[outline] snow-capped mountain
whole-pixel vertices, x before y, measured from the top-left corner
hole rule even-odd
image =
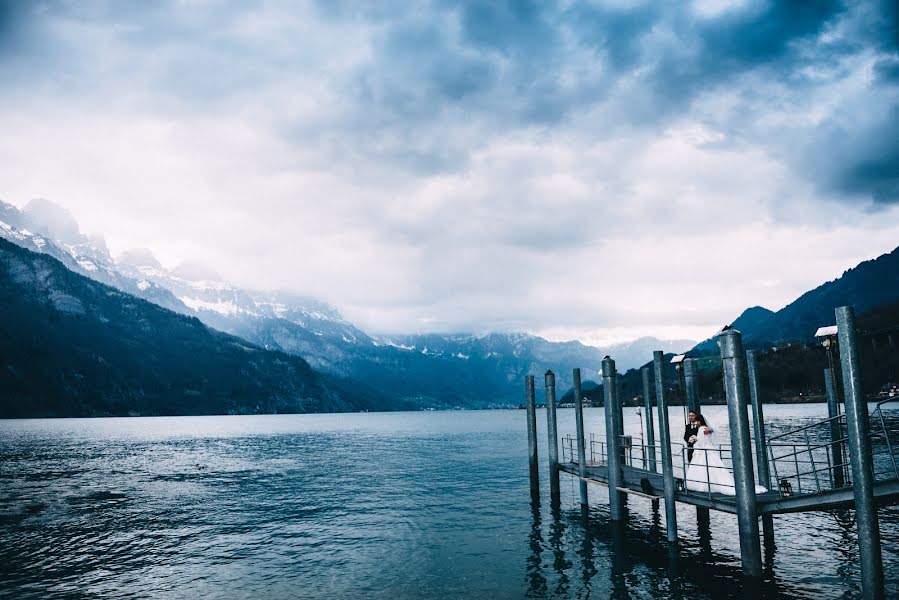
[[[288,293],[247,290],[228,284],[217,274],[200,265],[186,263],[172,269],[165,268],[149,250],[130,250],[113,260],[102,237],[84,235],[68,212],[49,201],[35,200],[22,211],[0,202],[0,236],[28,249],[52,255],[71,270],[174,311],[196,317],[209,326],[267,348],[301,356],[316,369],[355,379],[408,406],[474,406],[518,404],[522,392],[524,375],[555,371],[560,393],[571,385],[571,368],[582,367],[584,380],[593,378],[604,354],[613,354],[621,371],[649,362],[653,349],[682,350],[690,347],[692,342],[661,342],[650,337],[603,350],[576,342],[551,342],[530,334],[446,335],[430,334],[372,337],[343,319],[336,309],[317,299]]]
[[[0,201],[0,237],[26,249],[53,256],[71,270],[95,280],[182,314],[192,314],[191,310],[182,303],[167,289],[152,282],[136,280],[123,274],[118,271],[102,237],[89,237],[81,234],[77,223],[66,210],[46,200],[33,200],[22,210]]]
[[[303,356],[315,367],[348,374],[337,366],[347,346],[370,344],[370,337],[343,319],[336,309],[317,299],[284,292],[266,292],[241,289],[223,281],[219,275],[198,265],[184,264],[170,270],[163,267],[149,250],[133,250],[122,254],[116,264],[120,272],[142,285],[153,284],[169,290],[202,321],[215,328],[240,336],[269,348]]]

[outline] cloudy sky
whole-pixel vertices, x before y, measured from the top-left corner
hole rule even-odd
[[[752,304],[778,309],[803,292],[899,245],[899,35],[895,2],[655,1],[529,2],[214,2],[30,2],[0,1],[0,199],[20,206],[39,196],[65,206],[88,232],[103,233],[113,254],[134,247],[151,248],[166,265],[189,259],[208,264],[234,283],[260,288],[283,288],[321,297],[370,332],[526,331],[601,344],[646,335],[702,339]]]

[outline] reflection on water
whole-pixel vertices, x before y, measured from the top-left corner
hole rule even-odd
[[[542,575],[542,556],[543,548],[542,523],[539,499],[531,502],[532,525],[529,540],[530,553],[527,558],[527,597],[545,597],[547,590],[546,578]]]
[[[561,503],[530,502],[524,412],[489,412],[0,422],[0,598],[70,597],[339,598],[690,598],[819,598],[858,594],[859,573],[852,511],[775,516],[776,548],[766,548],[764,577],[757,587],[742,584],[736,517],[713,512],[706,517],[687,505],[678,509],[680,544],[667,544],[662,509],[641,498],[629,498],[626,523],[613,524],[608,517],[606,488],[590,486],[590,508],[581,508],[576,480],[563,475]],[[899,596],[899,509],[880,509],[888,596]],[[775,422],[802,419],[806,408],[771,406],[768,417]],[[560,428],[573,430],[573,411],[560,410]],[[601,411],[587,410],[587,423],[601,425]]]

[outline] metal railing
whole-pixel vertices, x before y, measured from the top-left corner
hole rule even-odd
[[[844,413],[768,438],[769,466],[775,484],[774,488],[781,497],[819,493],[851,485],[848,439],[846,432],[846,417]],[[888,421],[884,416],[883,405],[899,400],[893,398],[879,402],[869,416],[869,436],[872,447],[872,467],[875,481],[899,479],[896,452],[899,448],[899,430],[887,425]]]
[[[767,438],[767,445],[770,480],[756,482],[783,497],[819,493],[851,485],[848,442],[844,414],[828,418]],[[706,459],[699,471],[690,469],[689,448],[680,442],[671,442],[673,469],[679,490],[701,495],[735,494],[732,472],[731,448],[725,444],[712,448],[693,448],[694,460],[697,452],[704,453]],[[869,433],[872,445],[874,481],[899,480],[899,409],[892,417],[884,407],[889,403],[899,403],[899,398],[889,398],[877,403],[869,415]],[[661,444],[646,445],[641,436],[623,434],[621,446],[624,465],[651,473],[662,474]],[[585,443],[585,455],[588,466],[607,465],[608,445],[603,435],[591,433]],[[574,464],[578,462],[577,437],[570,434],[562,437],[562,461]],[[711,453],[715,453],[721,464],[710,464]],[[727,477],[713,477],[718,470],[726,471]],[[831,432],[839,432],[835,440]]]
[[[682,474],[681,478],[683,490],[695,494],[703,494],[711,498],[714,493],[734,496],[736,489],[732,473],[732,466],[724,463],[725,455],[729,455],[732,450],[722,445],[711,448],[689,448],[683,445],[680,453]],[[710,460],[721,464],[710,464]],[[692,449],[692,459],[689,458]],[[715,480],[711,479],[714,474]]]

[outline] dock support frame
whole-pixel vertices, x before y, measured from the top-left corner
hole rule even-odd
[[[668,408],[665,390],[664,377],[663,351],[653,351],[653,358],[655,382],[656,402],[658,410],[659,432],[660,438],[665,504],[667,538],[670,544],[676,544],[678,540],[676,506],[676,494],[671,451],[670,429],[668,415]]]
[[[581,382],[581,369],[575,368],[572,373],[573,377],[574,398],[575,408],[577,453],[579,480],[580,503],[583,507],[588,505],[588,496],[586,476],[586,449]]]
[[[755,351],[747,350],[746,356],[749,384],[750,399],[753,415],[753,430],[756,447],[756,470],[758,481],[766,488],[771,489],[771,480],[768,459],[767,439],[764,418],[764,413],[759,381],[757,356]],[[774,538],[773,516],[769,514],[762,514],[763,533],[766,544],[773,544]]]
[[[837,324],[847,426],[847,432],[859,544],[859,552],[863,597],[867,599],[883,599],[885,592],[878,515],[873,493],[874,475],[868,413],[861,386],[855,317],[852,306],[843,306],[835,310]]]
[[[604,395],[604,406],[606,430],[606,456],[608,471],[610,511],[610,518],[614,521],[624,520],[625,494],[618,490],[623,486],[621,425],[617,375],[614,360],[607,356],[602,360],[602,375]]]
[[[550,370],[545,373],[545,391],[547,418],[548,455],[550,482],[550,491],[551,501],[555,503],[560,500],[560,473],[558,457],[558,443],[557,430],[555,376],[553,372]]]
[[[728,411],[733,469],[735,485],[738,525],[740,540],[742,569],[744,574],[751,577],[760,577],[762,573],[762,556],[759,536],[758,513],[747,407],[749,395],[746,359],[742,344],[740,332],[734,329],[726,329],[719,334],[719,338]]]
[[[535,384],[534,375],[527,375],[525,380],[526,386],[526,397],[528,445],[530,481],[530,491],[532,499],[536,500],[539,499],[539,476],[537,430],[536,415]]]
[[[685,394],[688,411],[699,413],[701,408],[698,390],[698,372],[695,359],[691,358],[686,358],[683,363],[685,386]]]
[[[824,368],[825,388],[828,410],[828,416],[831,420],[830,427],[832,469],[832,483],[834,487],[841,487],[845,486],[842,445],[842,429],[840,420],[835,418],[840,416],[839,402],[837,394],[834,373],[830,368]]]

